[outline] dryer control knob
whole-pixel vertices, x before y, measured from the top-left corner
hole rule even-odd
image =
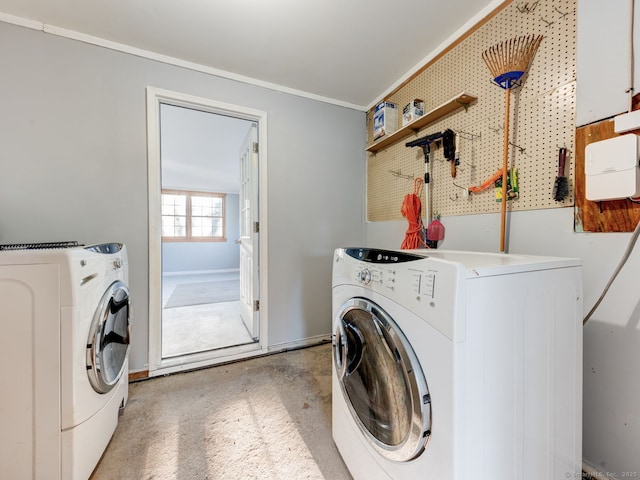
[[[364,269],[358,273],[358,280],[362,283],[366,285],[370,284],[372,279],[371,273],[368,269]]]

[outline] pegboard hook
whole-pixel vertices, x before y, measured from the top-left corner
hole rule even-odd
[[[415,178],[411,175],[402,174],[401,170],[396,171],[392,170],[388,170],[388,173],[392,174],[394,177],[398,178],[402,178],[408,180],[412,180]]]
[[[459,130],[454,130],[455,133],[462,138],[466,140],[472,140],[475,138],[481,138],[481,134],[477,134],[466,132]]]
[[[458,188],[463,190],[463,197],[465,198],[469,198],[470,194],[469,189],[466,187],[465,187],[458,185],[454,182],[452,182],[453,185]],[[456,201],[458,198],[458,196],[456,192],[455,197],[456,195]]]
[[[554,10],[560,14],[561,16],[561,18],[563,18],[569,14],[571,12],[568,12],[564,13],[560,11],[557,7],[558,6],[554,6]]]
[[[543,17],[541,15],[540,19],[546,24],[547,28],[554,24],[555,22],[552,21],[550,22]]]
[[[518,149],[521,154],[525,152],[525,148],[517,145],[514,143],[510,141],[509,140],[509,144],[517,149]]]
[[[516,6],[517,10],[521,13],[529,13],[533,11],[537,6],[539,2],[540,1],[536,1],[530,6],[528,2],[526,3],[522,6],[518,5]]]

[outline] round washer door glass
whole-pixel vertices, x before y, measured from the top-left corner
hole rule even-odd
[[[130,295],[127,286],[121,281],[115,281],[105,292],[94,315],[87,344],[87,371],[90,383],[97,393],[107,393],[118,383],[125,370],[130,341],[129,308]]]
[[[347,404],[358,426],[370,443],[383,457],[396,461],[410,461],[423,452],[430,436],[431,418],[431,403],[427,384],[419,362],[409,343],[398,326],[385,311],[368,299],[354,298],[344,304],[338,316],[334,344],[334,363],[340,385]]]

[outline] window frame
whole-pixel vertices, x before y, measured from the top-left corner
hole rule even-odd
[[[189,190],[169,189],[161,188],[161,220],[164,215],[162,215],[162,195],[166,194],[173,195],[184,195],[186,198],[186,220],[185,229],[186,235],[183,237],[169,237],[162,235],[162,242],[180,242],[184,243],[197,242],[226,242],[226,193]],[[191,235],[192,225],[192,197],[207,197],[220,198],[222,201],[222,212],[221,216],[214,216],[210,218],[222,218],[222,235],[211,237],[195,237]]]

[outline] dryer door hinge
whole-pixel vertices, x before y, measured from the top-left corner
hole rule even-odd
[[[253,153],[259,153],[259,146],[257,142],[253,142]]]
[[[257,221],[253,223],[253,232],[255,233],[259,233],[259,221],[258,223]]]
[[[254,300],[253,305],[253,311],[259,311],[259,300]]]

